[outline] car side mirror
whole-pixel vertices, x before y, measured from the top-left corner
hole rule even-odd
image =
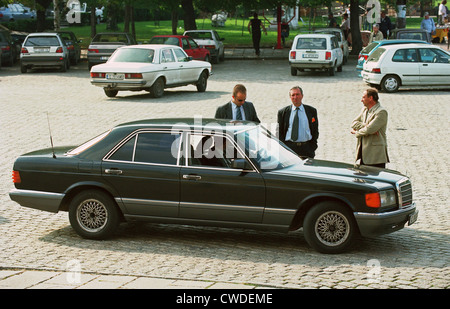
[[[251,170],[252,168],[252,167],[248,162],[246,159],[234,159],[231,164],[231,167],[234,169]]]
[[[188,62],[193,60],[192,56],[188,56],[188,58],[187,56],[185,61]]]

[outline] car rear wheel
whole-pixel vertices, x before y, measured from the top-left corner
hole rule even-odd
[[[116,96],[118,94],[118,90],[108,89],[109,88],[104,88],[104,91],[107,97],[111,97],[111,98]]]
[[[21,65],[21,73],[27,73],[27,66],[25,65]]]
[[[397,76],[391,75],[387,75],[389,76],[384,77],[381,83],[381,89],[386,92],[390,93],[398,91],[400,84],[400,80]]]
[[[116,204],[112,197],[102,191],[94,190],[86,190],[88,191],[83,191],[74,197],[69,206],[69,220],[73,229],[83,238],[96,239],[104,239],[113,235],[120,222],[120,213]]]
[[[150,88],[151,95],[155,98],[158,98],[163,96],[164,92],[164,88],[165,84],[163,78],[159,77]]]
[[[200,76],[196,85],[198,92],[205,92],[207,87],[207,74],[206,72],[202,72]]]
[[[329,76],[333,76],[335,75],[336,69],[335,65],[334,65],[328,69]]]
[[[291,67],[291,75],[293,76],[297,76],[297,71],[299,70],[295,69],[297,68]]]
[[[350,210],[345,206],[336,202],[326,201],[316,205],[310,210],[307,213],[304,220],[303,229],[305,238],[309,245],[318,251],[324,253],[339,253],[344,251],[349,248],[353,242],[357,234],[357,228],[356,223]]]

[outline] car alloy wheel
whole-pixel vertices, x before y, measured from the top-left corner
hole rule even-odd
[[[400,85],[400,81],[398,77],[393,75],[389,75],[385,77],[384,77],[382,81],[381,86],[383,90],[390,93],[398,91]]]
[[[98,239],[103,239],[111,236],[116,229],[119,223],[119,212],[114,200],[110,196],[103,192],[95,190],[88,190],[80,193],[71,201],[69,208],[69,220],[74,230],[81,236],[85,238]]]
[[[310,246],[322,253],[338,253],[344,251],[352,244],[356,234],[356,224],[350,210],[344,205],[334,202],[323,202],[316,205],[306,214],[303,225],[305,238]]]

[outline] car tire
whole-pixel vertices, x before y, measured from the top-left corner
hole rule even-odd
[[[120,212],[116,203],[112,197],[106,193],[98,190],[87,190],[81,192],[72,199],[69,206],[69,220],[72,227],[78,235],[84,238],[93,239],[103,239],[111,237],[116,230],[120,222]]]
[[[397,76],[393,75],[388,75],[383,78],[380,86],[383,91],[389,93],[397,92],[401,83],[400,79]]]
[[[296,68],[292,67],[291,68],[291,75],[293,76],[297,76],[297,74],[298,70]]]
[[[68,61],[65,61],[63,65],[61,67],[61,72],[66,72],[68,69]]]
[[[333,66],[328,69],[329,76],[335,76],[336,68],[334,64]]]
[[[157,79],[150,88],[150,92],[152,96],[152,97],[157,98],[163,97],[165,84],[163,77],[162,79],[161,77]]]
[[[202,72],[198,80],[196,85],[198,93],[199,92],[205,92],[207,87],[207,81],[208,77],[206,72]]]
[[[112,98],[116,97],[117,93],[118,95],[118,90],[111,89],[105,88],[104,89],[105,95],[108,97]]]
[[[342,64],[337,68],[337,72],[342,72],[343,66],[342,68]]]
[[[317,251],[328,254],[340,253],[348,249],[352,244],[358,234],[357,230],[357,226],[353,216],[349,208],[344,205],[337,202],[329,201],[325,201],[313,206],[307,213],[304,219],[303,229],[305,238],[308,244]]]
[[[21,65],[20,69],[21,67],[21,73],[27,73],[27,66],[25,65]]]

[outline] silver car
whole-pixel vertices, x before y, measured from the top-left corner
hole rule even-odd
[[[224,49],[223,38],[220,38],[219,34],[214,30],[188,30],[190,31],[185,31],[183,35],[188,36],[194,39],[194,40],[201,48],[205,48],[209,50],[213,63],[218,63],[224,60],[225,56],[224,53]]]
[[[26,73],[28,69],[39,67],[59,67],[62,72],[65,72],[70,67],[69,52],[62,38],[56,33],[32,33],[27,36],[23,44],[20,57],[21,67],[21,72]]]

